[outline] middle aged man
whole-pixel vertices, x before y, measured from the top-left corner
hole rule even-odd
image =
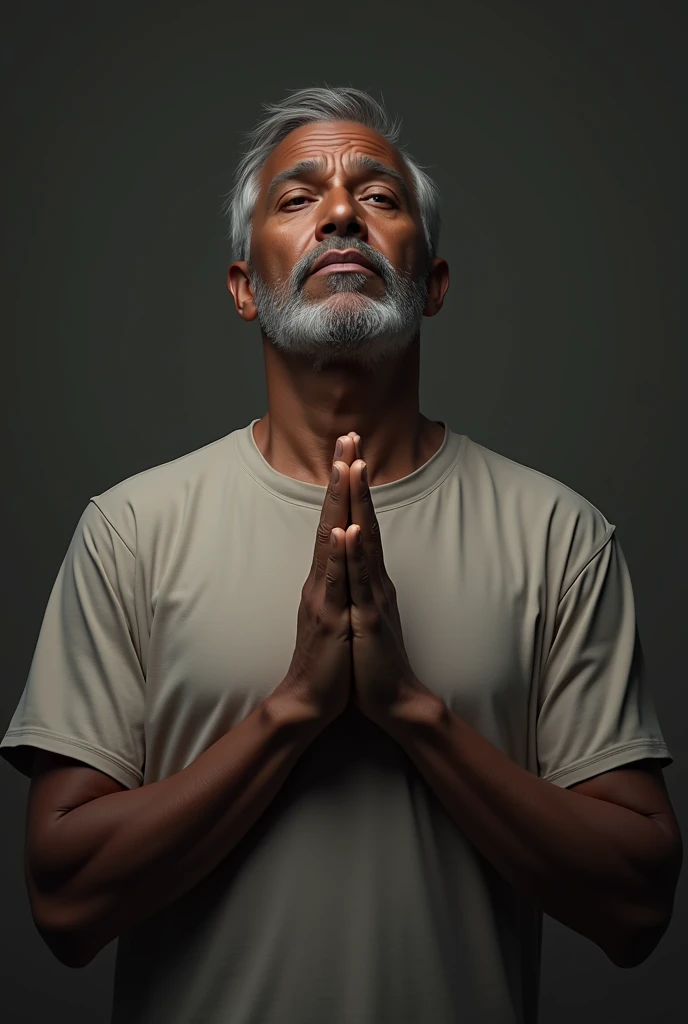
[[[420,321],[439,312],[448,286],[448,264],[436,255],[440,211],[433,183],[398,145],[383,108],[359,90],[312,88],[272,106],[253,134],[229,206],[236,259],[227,282],[240,317],[260,323],[269,397],[266,415],[197,451],[138,474],[91,499],[77,527],[49,601],[29,679],[2,746],[2,755],[32,778],[27,834],[27,878],[34,919],[61,962],[80,967],[119,935],[112,1021],[118,1024],[534,1024],[537,1016],[542,910],[594,942],[617,966],[635,966],[655,948],[670,920],[683,848],[660,769],[671,763],[643,670],[630,575],[613,526],[593,505],[560,482],[507,459],[418,411]]]

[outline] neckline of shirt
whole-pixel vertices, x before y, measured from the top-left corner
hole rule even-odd
[[[371,487],[376,512],[386,510],[421,499],[442,483],[463,456],[468,440],[467,435],[454,433],[445,421],[439,420],[445,430],[443,442],[437,452],[424,464],[412,473],[397,480]],[[255,440],[253,428],[260,418],[256,417],[245,427],[233,432],[235,450],[243,468],[255,481],[280,499],[318,509],[322,508],[326,487],[292,478],[275,470],[264,457]]]

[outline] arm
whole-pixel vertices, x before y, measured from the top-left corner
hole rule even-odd
[[[338,487],[334,474],[323,504],[310,571],[301,592],[294,650],[286,677],[255,710],[202,753],[191,765],[169,777],[133,790],[111,791],[117,782],[91,771],[74,800],[77,775],[68,774],[65,792],[53,792],[47,806],[32,813],[27,836],[27,882],[34,921],[51,950],[67,966],[84,966],[111,940],[177,900],[213,870],[241,840],[275,796],[304,750],[346,706],[350,693],[351,667],[345,557],[335,542],[347,522],[347,477]],[[61,706],[79,705],[100,710],[98,736],[110,735],[114,750],[127,747],[132,765],[143,761],[146,681],[128,626],[136,620],[133,586],[135,555],[96,506],[89,504],[52,594],[41,650],[44,693],[53,692],[56,678],[64,685]],[[124,728],[107,732],[111,720],[134,723],[134,743]],[[50,776],[36,789],[45,795],[50,788]],[[74,770],[83,781],[84,766]]]
[[[100,949],[128,929],[175,901],[210,873],[240,841],[276,795],[294,764],[324,726],[316,719],[267,699],[182,771],[162,780],[136,789],[110,793],[61,813],[55,811],[49,827],[43,830],[33,863],[29,889],[36,925],[54,953],[66,966],[79,967],[90,963]]]
[[[646,813],[551,784],[519,766],[437,699],[429,705],[412,701],[379,724],[400,743],[463,833],[512,885],[527,892],[546,913],[596,943],[616,966],[635,966],[650,954],[669,924],[681,861],[681,843],[679,829]]]

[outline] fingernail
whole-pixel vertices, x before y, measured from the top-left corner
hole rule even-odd
[[[336,445],[335,452],[335,458],[340,459],[343,453],[343,446],[341,440],[338,440]]]
[[[364,463],[362,470],[361,478],[364,484],[368,484],[367,469],[367,465]]]
[[[336,485],[339,480],[339,469],[335,466],[333,466],[331,477],[331,481],[332,485]]]

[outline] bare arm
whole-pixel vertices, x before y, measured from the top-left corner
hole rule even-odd
[[[383,724],[386,731],[400,743],[461,831],[509,883],[524,892],[550,916],[597,944],[617,967],[635,966],[648,957],[669,925],[682,859],[682,841],[678,825],[661,778],[637,770],[613,771],[568,788],[559,787],[520,766],[438,699],[430,712],[427,702],[409,702]],[[621,780],[636,775],[636,782]]]
[[[267,699],[183,770],[163,780],[134,789],[108,793],[63,813],[56,812],[36,843],[28,881],[34,919],[50,949],[68,967],[86,966],[102,948],[120,934],[178,899],[212,871],[250,829],[276,795],[299,757],[326,724],[313,716]]]

